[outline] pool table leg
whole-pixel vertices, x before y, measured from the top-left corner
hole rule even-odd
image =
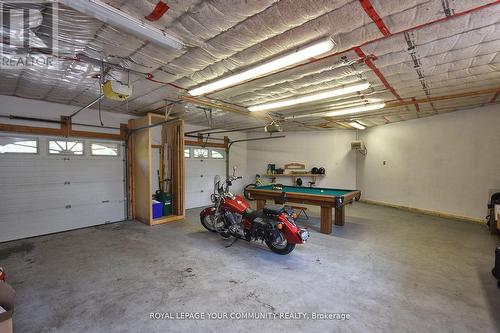
[[[336,207],[335,210],[335,225],[342,226],[346,225],[345,224],[345,206],[343,205],[339,207]]]
[[[258,210],[262,210],[264,207],[266,203],[266,200],[258,200],[260,199],[256,200],[257,211]]]
[[[332,230],[332,207],[325,206],[321,206],[321,211],[320,228],[320,232],[324,234],[330,234]]]

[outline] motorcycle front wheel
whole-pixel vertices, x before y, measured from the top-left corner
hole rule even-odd
[[[200,221],[203,226],[208,230],[214,232],[216,232],[214,225],[215,221],[214,220],[214,215],[206,215],[204,216],[200,216]]]
[[[294,250],[295,246],[295,244],[291,244],[287,241],[285,236],[283,232],[280,231],[280,237],[273,241],[266,241],[266,245],[274,252],[281,255],[285,255],[288,254]]]
[[[220,226],[219,224],[219,228],[223,227],[226,231],[220,231],[222,230],[217,231],[215,228],[215,222],[214,215],[208,215],[204,216],[200,216],[200,221],[201,223],[207,230],[218,233],[224,238],[226,239],[231,237],[231,236],[227,231],[227,230],[225,226]],[[227,222],[223,221],[222,220],[221,224],[225,224]]]

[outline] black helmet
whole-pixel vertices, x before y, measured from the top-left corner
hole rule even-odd
[[[314,174],[318,174],[318,170],[319,171],[317,167],[313,167],[311,170],[311,173]]]
[[[325,174],[325,168],[321,167],[318,169],[318,173],[321,174]]]

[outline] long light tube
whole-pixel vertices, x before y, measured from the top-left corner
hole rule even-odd
[[[136,36],[160,45],[171,47],[175,49],[180,49],[184,46],[181,41],[157,28],[131,16],[99,0],[60,0],[60,2],[69,7],[123,30],[128,32]]]
[[[386,103],[377,103],[373,104],[369,104],[362,106],[349,108],[341,109],[326,113],[326,114],[323,115],[329,117],[341,116],[350,114],[359,113],[380,109],[384,107]]]
[[[274,109],[279,108],[316,101],[338,96],[360,91],[367,89],[371,85],[368,83],[363,83],[336,89],[328,90],[317,93],[301,96],[295,97],[274,102],[265,103],[248,107],[248,110],[252,112],[259,111]]]
[[[363,125],[357,122],[354,121],[349,123],[350,126],[357,129],[362,130],[366,129],[367,128]]]
[[[334,41],[330,38],[325,39],[305,47],[297,49],[295,52],[282,56],[270,61],[254,67],[237,74],[232,75],[222,79],[195,88],[188,91],[189,94],[195,96],[201,95],[240,83],[275,71],[301,62],[329,51],[333,49],[335,45]]]

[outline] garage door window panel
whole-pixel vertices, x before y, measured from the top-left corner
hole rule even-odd
[[[96,156],[119,156],[120,149],[119,148],[119,144],[117,143],[91,142],[91,155]]]
[[[202,148],[194,148],[193,151],[193,157],[196,158],[203,158],[207,159],[209,157],[209,153],[208,149]]]
[[[28,138],[11,137],[5,136],[0,136],[0,154],[10,153],[17,154],[38,154],[38,139]]]
[[[62,155],[84,155],[84,146],[82,141],[69,141],[53,140],[49,140],[49,154]]]
[[[214,159],[224,159],[225,157],[225,152],[223,150],[217,149],[213,149],[209,152],[211,153],[211,158]]]
[[[189,148],[185,148],[184,151],[184,157],[186,158],[190,158],[191,156],[191,149]]]

